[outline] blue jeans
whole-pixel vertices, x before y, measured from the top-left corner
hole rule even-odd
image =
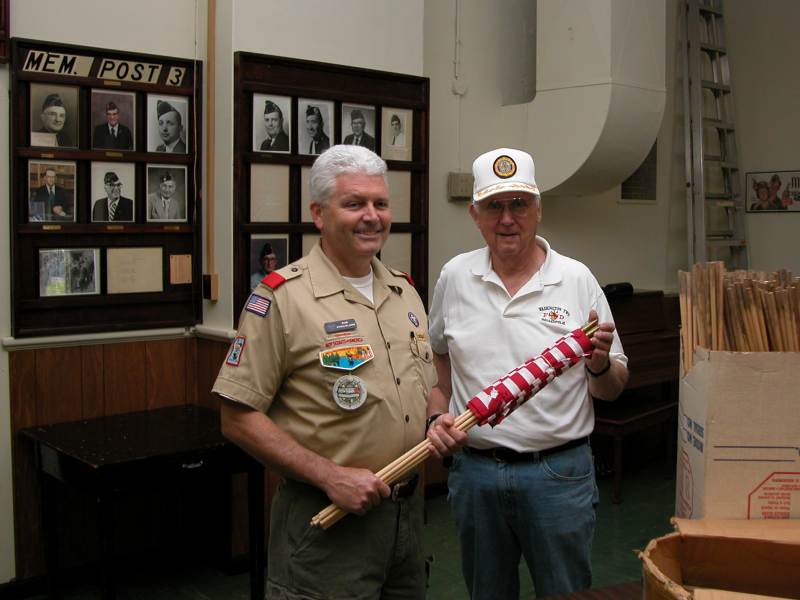
[[[463,574],[472,600],[519,600],[519,559],[524,555],[538,597],[564,594],[591,587],[591,549],[595,523],[595,507],[598,501],[591,449],[587,444],[548,455],[540,460],[507,463],[465,452],[456,454],[448,478],[449,493],[448,501],[460,535]]]

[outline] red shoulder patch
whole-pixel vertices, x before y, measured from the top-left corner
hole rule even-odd
[[[416,289],[416,286],[412,278],[408,273],[402,272],[401,272],[410,285]]]
[[[284,283],[286,280],[283,276],[276,272],[272,272],[264,277],[264,278],[260,281],[268,287],[274,290]]]

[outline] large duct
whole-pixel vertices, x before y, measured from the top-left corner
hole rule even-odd
[[[525,147],[535,156],[538,187],[549,194],[579,195],[603,192],[620,183],[640,165],[653,145],[661,123],[665,105],[666,8],[664,0],[537,0],[537,20],[536,98],[527,105]],[[512,118],[518,118],[520,105],[500,108]]]

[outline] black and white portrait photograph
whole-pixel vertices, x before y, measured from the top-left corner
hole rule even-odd
[[[100,248],[59,248],[55,249],[39,249],[39,294],[44,297],[51,296],[88,295],[100,293],[99,273],[100,259]]]
[[[276,270],[286,266],[288,253],[288,237],[271,234],[252,234],[250,242],[250,289],[254,289],[264,277]]]
[[[393,160],[411,160],[412,154],[413,128],[413,114],[412,110],[383,107],[381,113],[381,154],[384,159]]]
[[[76,163],[72,161],[51,161],[29,160],[28,165],[28,222],[74,222],[76,218],[75,204],[76,200]]]
[[[300,98],[298,102],[298,111],[300,120],[298,128],[299,154],[319,155],[330,147],[333,128],[334,107],[333,102]]]
[[[291,98],[289,97],[260,94],[253,94],[253,120],[252,127],[254,151],[289,153],[291,148],[291,124],[292,120],[291,107]]]
[[[135,218],[135,164],[131,163],[109,162],[92,162],[91,167],[91,222],[133,222]]]
[[[115,92],[93,89],[91,95],[92,148],[101,149],[129,151],[134,149],[136,94],[131,92]]]
[[[187,170],[186,166],[162,165],[147,165],[147,222],[187,222]]]
[[[341,143],[363,146],[373,151],[376,151],[375,140],[375,121],[376,112],[375,107],[371,106],[343,103],[341,107],[341,129],[343,138]]]
[[[30,88],[30,126],[31,146],[50,147],[77,148],[78,144],[79,104],[77,87],[31,83]]]
[[[171,96],[148,94],[147,99],[147,151],[182,154],[186,154],[189,141],[189,124],[188,120],[189,106],[189,98],[181,96]]]

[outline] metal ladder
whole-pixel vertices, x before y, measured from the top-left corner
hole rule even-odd
[[[688,250],[689,264],[717,260],[723,261],[729,269],[746,269],[748,264],[744,217],[746,197],[741,194],[730,80],[730,66],[726,48],[722,0],[686,0],[684,15],[684,36],[683,69],[685,160],[687,184]]]

